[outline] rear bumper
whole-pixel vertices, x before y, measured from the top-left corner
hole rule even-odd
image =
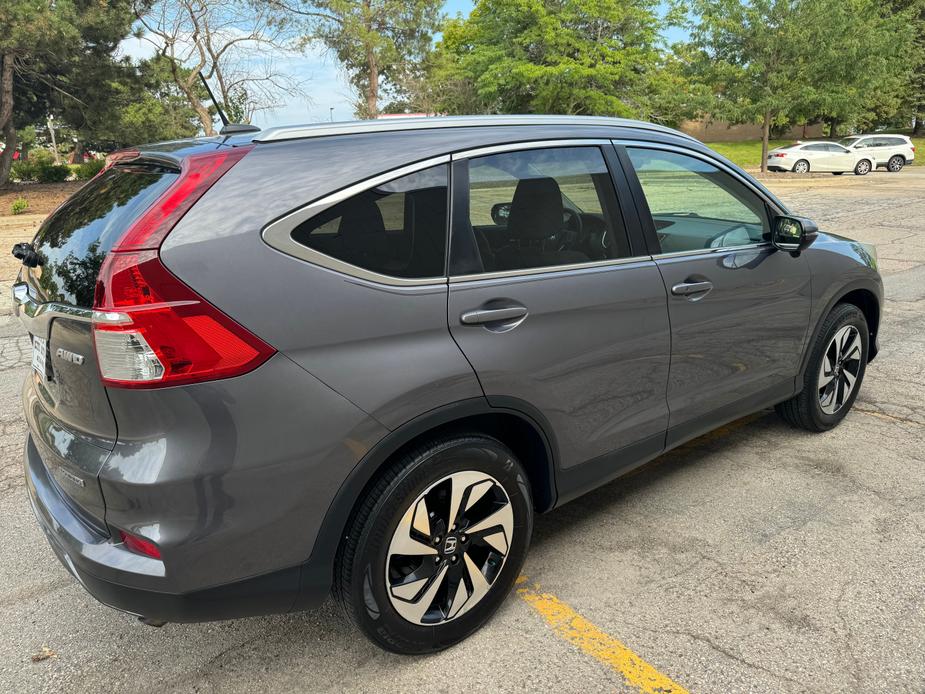
[[[30,501],[37,520],[57,558],[94,598],[115,609],[153,619],[174,622],[195,622],[287,612],[297,603],[301,610],[321,602],[329,587],[322,582],[310,583],[307,578],[314,575],[309,566],[297,566],[203,590],[179,594],[138,587],[136,583],[164,580],[165,569],[161,561],[136,554],[87,526],[70,507],[45,468],[31,435],[27,435],[24,457],[25,474]]]

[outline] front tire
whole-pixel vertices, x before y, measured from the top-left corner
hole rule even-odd
[[[804,174],[810,172],[810,163],[806,160],[799,160],[794,164],[793,171],[795,173]]]
[[[333,593],[353,622],[374,642],[389,651],[406,654],[421,654],[442,650],[461,641],[483,625],[506,599],[522,567],[532,532],[533,514],[528,477],[514,454],[499,441],[483,435],[471,434],[433,440],[399,458],[379,479],[361,501],[337,556]]]
[[[777,405],[775,409],[782,418],[792,426],[816,432],[826,431],[838,425],[850,410],[857,396],[866,371],[869,335],[868,326],[863,313],[853,304],[838,304],[826,319],[812,348],[812,352],[804,376],[802,390],[793,398]]]
[[[863,176],[869,173],[872,169],[872,165],[870,161],[866,160],[860,160],[855,166],[854,173],[859,176]]]
[[[905,164],[905,158],[899,155],[895,155],[888,160],[887,167],[888,171],[895,173],[901,171]]]

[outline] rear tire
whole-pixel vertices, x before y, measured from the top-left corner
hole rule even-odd
[[[810,172],[810,163],[806,160],[800,160],[795,163],[793,168],[793,172],[802,174]]]
[[[866,319],[860,309],[851,304],[838,304],[825,320],[814,344],[804,376],[802,390],[794,397],[775,406],[777,413],[791,426],[817,432],[826,431],[838,425],[851,409],[861,386],[866,370],[869,334]]]
[[[863,176],[869,173],[872,169],[872,165],[870,161],[862,159],[857,163],[855,168],[854,173],[859,176]]]
[[[905,158],[899,155],[895,155],[888,160],[887,167],[888,171],[895,173],[901,171],[905,164]]]
[[[425,443],[393,462],[361,500],[337,555],[333,594],[348,616],[371,641],[388,650],[404,654],[420,654],[438,651],[458,643],[485,624],[507,597],[521,569],[532,534],[533,512],[528,478],[514,454],[499,441],[478,433],[437,439]],[[454,523],[450,516],[454,503],[457,509]]]

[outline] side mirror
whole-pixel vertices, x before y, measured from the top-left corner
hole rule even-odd
[[[802,217],[780,216],[776,218],[771,240],[773,246],[782,251],[797,253],[809,247],[815,239],[818,233],[818,227],[812,220]]]
[[[491,207],[490,215],[495,225],[500,226],[507,226],[508,221],[511,209],[511,203],[496,203]]]

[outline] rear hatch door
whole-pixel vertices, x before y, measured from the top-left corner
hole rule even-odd
[[[97,476],[117,437],[116,421],[99,374],[94,347],[91,321],[96,279],[105,256],[126,230],[174,181],[179,172],[163,164],[131,162],[104,170],[47,218],[33,239],[34,262],[25,261],[14,291],[16,309],[30,335],[32,347],[32,371],[26,384],[25,409],[39,451],[53,478],[86,519],[101,528],[104,509]]]

